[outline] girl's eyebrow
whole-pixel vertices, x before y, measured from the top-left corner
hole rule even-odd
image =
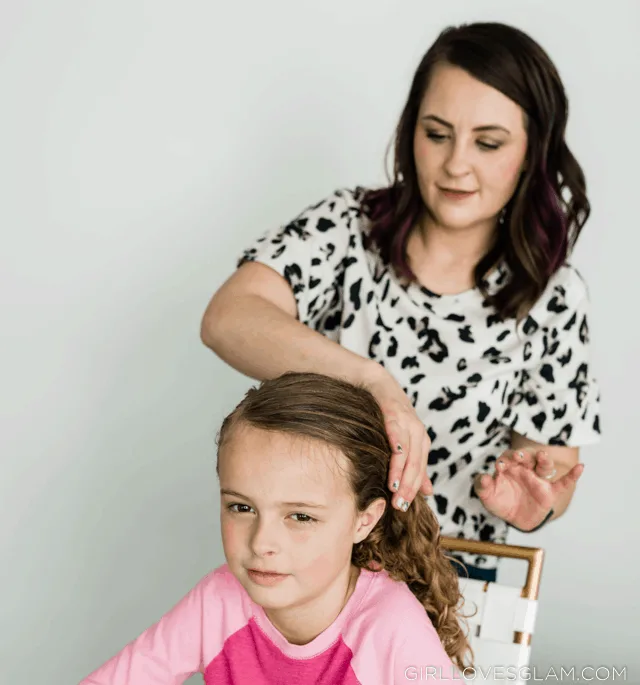
[[[222,494],[220,495],[225,495],[239,498],[248,500],[251,499],[242,494],[233,490],[221,488],[220,493]]]
[[[329,508],[325,505],[317,503],[303,502],[299,501],[297,502],[283,502],[277,503],[281,506],[304,508],[321,509],[325,509]],[[249,501],[251,501],[249,497],[233,490],[223,488],[220,491],[221,495],[225,495],[240,498]]]
[[[329,508],[325,505],[317,503],[297,502],[281,502],[280,504],[283,506],[301,508],[325,509]]]
[[[510,131],[504,127],[496,124],[491,124],[475,127],[473,130],[477,132],[483,131],[500,130],[510,134]],[[452,124],[439,117],[435,115],[430,114],[422,117],[422,121],[434,121],[448,128],[454,129]]]

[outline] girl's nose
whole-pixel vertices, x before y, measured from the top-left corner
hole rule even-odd
[[[265,556],[277,553],[280,548],[278,527],[274,522],[270,522],[257,518],[254,526],[252,532],[250,544],[253,553],[259,556]]]

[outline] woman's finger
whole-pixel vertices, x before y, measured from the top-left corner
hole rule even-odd
[[[545,451],[539,451],[536,455],[535,473],[541,478],[550,480],[553,479],[557,472],[553,461]]]
[[[389,475],[388,486],[391,491],[395,493],[399,492],[402,477],[407,459],[407,456],[399,444],[397,449],[392,453],[389,468]]]
[[[422,481],[419,491],[422,495],[427,496],[433,495],[433,485],[428,475],[429,474],[425,474]]]
[[[557,494],[573,486],[579,479],[584,471],[584,464],[581,463],[576,465],[566,474],[554,482],[552,485],[553,492]]]
[[[536,466],[535,451],[528,448],[520,448],[522,449],[510,450],[511,454],[511,459],[513,462],[525,467],[533,469]]]
[[[409,451],[402,475],[398,492],[393,501],[394,506],[401,510],[406,511],[415,498],[426,471],[426,461],[428,457],[428,452],[425,448],[425,439],[428,439],[423,424],[418,420],[414,420],[409,433]]]
[[[512,462],[509,458],[504,456],[504,453],[496,460],[495,464],[494,479],[498,474],[503,473],[508,470]]]
[[[430,440],[425,430],[423,434],[421,448],[421,460],[420,458],[421,469],[416,476],[416,481],[414,485],[415,489],[415,493],[414,497],[417,496],[421,489],[425,476],[427,470],[428,456],[430,449]]]
[[[406,443],[406,434],[395,420],[387,422],[386,427],[389,440],[392,447],[392,454],[389,467],[388,484],[389,489],[393,492],[398,492],[408,453],[402,443]]]
[[[424,466],[424,470],[419,488],[419,492],[427,496],[433,494],[433,486],[428,475],[429,456],[431,449],[431,439],[426,430],[425,430],[423,438],[423,443],[422,462]]]
[[[492,496],[495,490],[496,484],[495,477],[485,473],[483,474],[477,474],[474,479],[474,488],[479,497],[484,500]]]
[[[422,473],[418,473],[418,474],[412,488],[412,490],[414,493],[410,503],[417,497],[421,487],[423,480],[424,477]]]

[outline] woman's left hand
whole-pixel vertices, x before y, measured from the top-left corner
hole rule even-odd
[[[489,512],[526,532],[536,527],[547,515],[553,507],[559,496],[576,483],[584,470],[584,464],[577,464],[566,474],[556,480],[552,480],[556,473],[553,462],[544,451],[506,450],[497,461],[494,475],[483,474],[476,476],[474,485],[476,492]]]

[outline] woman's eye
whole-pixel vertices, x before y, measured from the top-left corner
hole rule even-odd
[[[427,137],[435,142],[441,142],[443,141],[448,137],[443,134],[428,131],[427,133]]]
[[[437,143],[441,143],[448,139],[447,135],[431,131],[427,131],[426,134],[429,139]],[[496,150],[501,147],[501,143],[493,143],[485,141],[477,141],[477,144],[480,149],[488,151],[489,150]]]
[[[488,150],[497,150],[500,146],[501,148],[501,144],[496,144],[483,141],[478,141],[478,145],[481,149]]]
[[[295,522],[304,523],[312,523],[317,521],[308,515],[299,513],[295,513],[297,514],[292,514],[292,517],[298,517]]]

